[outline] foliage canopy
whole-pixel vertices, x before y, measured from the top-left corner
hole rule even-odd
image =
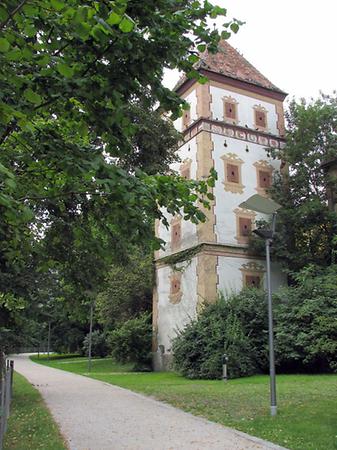
[[[90,301],[97,293],[109,264],[125,253],[125,244],[153,241],[156,249],[161,243],[154,240],[152,225],[155,218],[164,219],[165,208],[171,213],[182,211],[185,218],[197,222],[206,218],[198,208],[198,200],[206,206],[209,200],[208,186],[214,184],[214,172],[209,180],[189,181],[168,172],[168,164],[172,161],[179,137],[170,122],[181,113],[185,103],[176,94],[162,85],[164,68],[176,68],[186,73],[188,77],[199,77],[192,65],[198,60],[197,53],[208,47],[214,50],[221,36],[207,25],[207,18],[226,14],[225,10],[206,1],[166,0],[122,0],[97,2],[89,0],[49,0],[21,1],[9,0],[0,5],[0,234],[0,290],[6,298],[1,303],[1,333],[7,333],[7,327],[21,329],[22,309],[33,305],[35,309],[43,300],[42,292],[37,292],[38,280],[44,277],[55,279],[64,305],[76,296],[75,310],[84,316],[76,304]],[[224,27],[222,38],[228,38],[231,31],[238,32],[238,21],[229,21]],[[171,120],[162,114],[163,110],[172,113]]]
[[[174,357],[176,368],[184,375],[190,378],[220,378],[222,373],[222,354],[227,353],[229,357],[228,367],[230,378],[268,371],[268,342],[267,305],[265,291],[250,289],[226,298],[220,298],[217,303],[207,306],[197,321],[190,323],[178,336],[174,342]],[[293,276],[296,282],[296,286],[285,287],[273,295],[273,304],[275,335],[275,356],[276,368],[279,373],[317,372],[337,372],[337,266],[332,264],[328,269],[315,266],[309,266]]]
[[[282,205],[277,217],[279,237],[275,242],[275,252],[284,262],[289,271],[296,271],[300,270],[309,264],[317,264],[323,266],[332,264],[335,260],[337,221],[337,214],[329,210],[327,200],[327,186],[329,182],[329,178],[324,172],[322,164],[337,155],[337,98],[335,94],[331,96],[322,95],[316,100],[297,102],[293,99],[286,113],[288,128],[285,148],[274,152],[275,156],[283,161],[288,170],[288,174],[284,173],[276,179],[271,192],[274,199]]]

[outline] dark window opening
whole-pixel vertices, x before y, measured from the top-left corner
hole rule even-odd
[[[231,164],[227,164],[227,180],[228,182],[239,183],[239,168],[237,165]]]
[[[258,276],[250,275],[246,275],[245,278],[245,283],[247,287],[256,287],[256,288],[260,287],[261,281],[260,277]]]
[[[236,119],[236,105],[235,103],[225,102],[225,117],[231,119]]]
[[[255,111],[255,117],[256,125],[265,128],[266,126],[266,113],[259,111]]]
[[[251,219],[247,218],[239,218],[239,223],[240,235],[243,236],[249,236],[251,232],[252,227],[252,223]]]
[[[269,172],[263,171],[259,171],[259,181],[260,187],[265,188],[269,188],[271,185],[271,176]]]

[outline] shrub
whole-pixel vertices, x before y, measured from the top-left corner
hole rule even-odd
[[[109,348],[107,343],[106,336],[101,331],[97,330],[92,332],[92,339],[91,354],[92,356],[105,357],[107,356],[109,352]],[[88,333],[85,338],[83,342],[83,350],[86,355],[88,355],[89,349],[89,333]]]
[[[175,368],[188,378],[221,378],[221,359],[223,352],[229,355],[228,369],[230,378],[268,371],[268,318],[265,292],[258,290],[248,289],[226,299],[220,298],[217,303],[207,306],[200,316],[198,321],[194,321],[187,325],[174,341],[173,346]],[[297,285],[279,290],[273,297],[273,302],[276,368],[278,372],[337,372],[337,264],[326,268],[320,268],[309,266],[300,272],[292,275]]]
[[[122,363],[126,363],[128,362],[135,363],[135,368],[141,370],[149,367],[151,363],[151,346],[152,336],[151,315],[144,313],[136,317],[128,320],[122,324],[112,332],[109,335],[109,342],[111,349],[113,358]]]
[[[337,372],[337,266],[333,265],[325,269],[309,266],[293,277],[298,285],[281,290],[274,296],[276,321],[275,326],[275,354],[277,367],[284,372],[304,371],[309,372]]]
[[[230,378],[253,374],[262,370],[266,366],[267,326],[267,319],[265,295],[262,291],[254,289],[248,289],[227,299],[222,297],[214,304],[207,306],[196,321],[191,322],[177,337],[173,342],[174,362],[175,368],[185,376],[189,378],[204,378],[209,379],[220,378],[222,374],[222,356],[225,352],[229,356],[228,367],[228,374]]]

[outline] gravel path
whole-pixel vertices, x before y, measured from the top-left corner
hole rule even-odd
[[[280,447],[250,436],[197,417],[163,403],[133,392],[96,380],[34,363],[25,355],[14,355],[15,369],[29,380],[40,392],[58,424],[71,450],[237,450],[246,449],[263,450],[267,449],[282,450]]]

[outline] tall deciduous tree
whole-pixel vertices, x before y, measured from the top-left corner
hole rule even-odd
[[[99,2],[72,0],[38,0],[33,3],[10,1],[0,8],[0,53],[1,63],[0,80],[2,84],[0,104],[0,144],[5,154],[1,170],[6,188],[3,192],[0,201],[8,217],[10,207],[21,207],[30,220],[28,207],[36,213],[36,204],[45,224],[47,216],[72,208],[74,215],[90,203],[88,196],[101,206],[99,214],[106,214],[105,223],[114,223],[115,229],[129,235],[146,233],[146,217],[162,215],[158,206],[167,206],[173,213],[182,207],[186,215],[196,221],[202,218],[188,195],[193,191],[201,192],[198,184],[170,178],[149,176],[149,172],[130,172],[128,162],[137,162],[140,168],[149,169],[145,150],[151,146],[140,136],[149,134],[149,120],[144,119],[146,113],[151,114],[155,103],[176,116],[183,102],[177,95],[162,85],[164,67],[176,67],[187,72],[190,77],[199,76],[192,66],[198,59],[195,51],[204,49],[206,43],[214,50],[220,37],[215,30],[211,31],[206,24],[206,18],[225,14],[225,10],[211,5],[208,1],[200,2],[162,0],[141,2],[124,0]],[[16,188],[13,176],[24,175],[20,188]],[[225,25],[236,31],[238,26],[236,22]],[[139,101],[143,111],[143,115],[139,113]]]
[[[165,221],[165,207],[170,213],[183,212],[185,218],[196,222],[204,219],[204,215],[198,208],[198,200],[206,205],[208,186],[213,184],[215,177],[197,182],[167,174],[166,169],[172,158],[177,139],[169,120],[159,114],[164,110],[177,117],[185,104],[176,94],[162,85],[164,68],[178,68],[191,77],[199,77],[200,82],[204,81],[192,67],[198,59],[197,51],[214,50],[221,36],[207,25],[207,18],[227,15],[225,10],[213,5],[207,0],[114,0],[95,1],[89,0],[9,0],[0,5],[0,245],[1,292],[16,294],[15,279],[27,265],[27,261],[34,261],[34,271],[53,268],[72,290],[77,288],[81,294],[94,291],[112,255],[118,253],[126,238],[130,243],[153,239],[152,224],[155,217]],[[225,23],[222,38],[228,38],[231,31],[237,32],[239,24],[236,20]],[[12,283],[5,283],[9,273]]]
[[[292,101],[286,114],[288,124],[287,139],[285,148],[274,153],[288,167],[288,172],[277,178],[272,191],[272,195],[282,206],[278,214],[279,238],[275,243],[275,250],[278,256],[282,258],[290,270],[296,271],[311,263],[321,265],[329,265],[334,259],[335,248],[334,239],[337,229],[337,219],[336,214],[328,209],[327,198],[327,178],[322,167],[322,163],[337,155],[337,99],[335,95],[331,96],[322,95],[319,99],[308,102],[304,101],[298,102]]]

